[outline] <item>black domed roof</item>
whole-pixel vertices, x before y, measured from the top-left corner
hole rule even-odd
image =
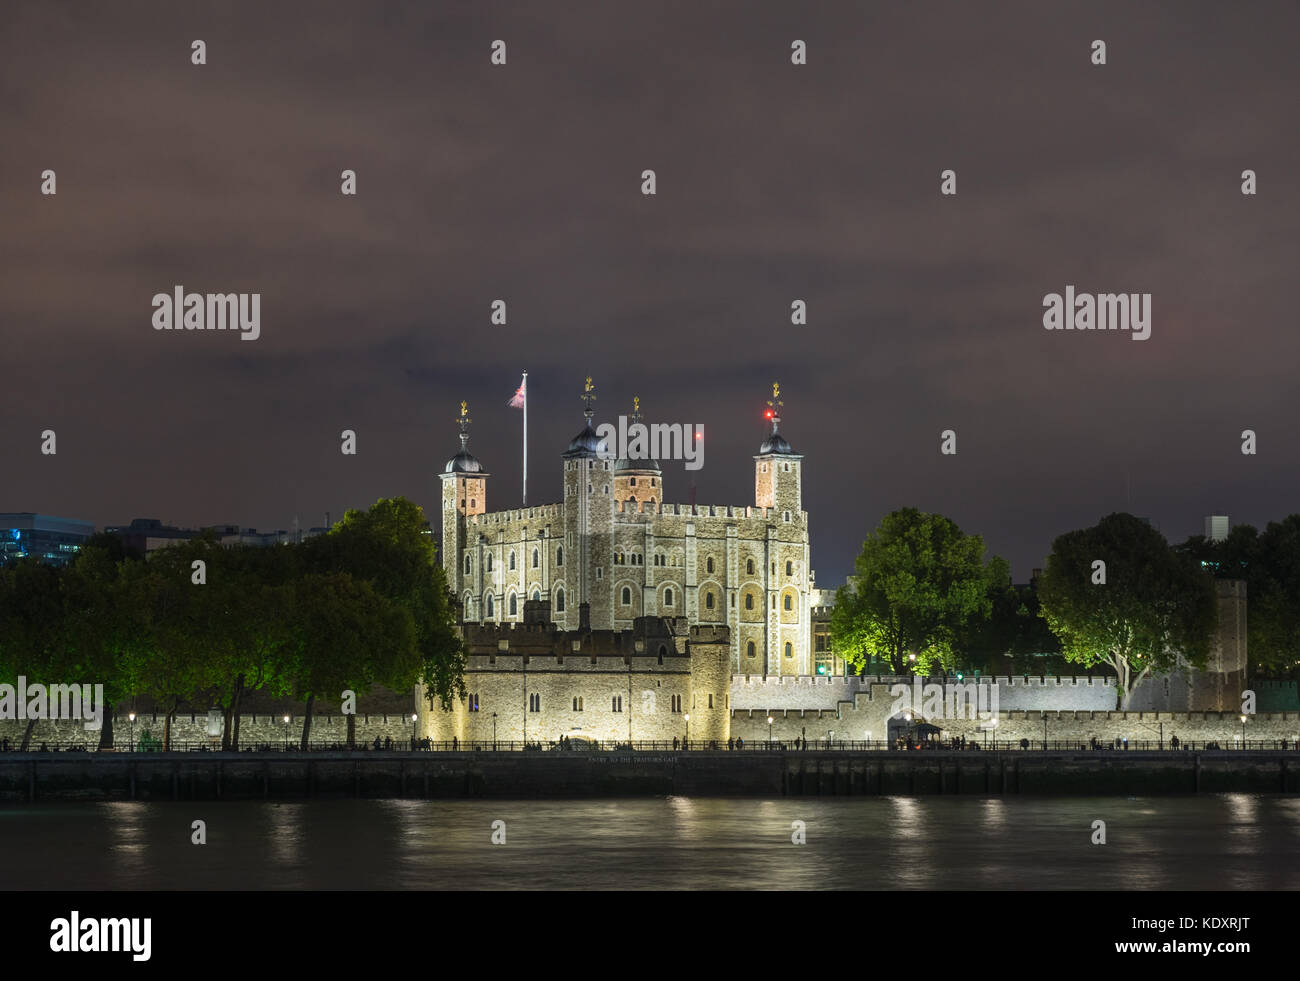
[[[794,451],[788,442],[778,432],[773,432],[764,441],[760,447],[759,455],[781,454],[790,455],[794,455]]]
[[[463,447],[446,465],[444,473],[483,473],[483,468],[480,462]]]
[[[615,471],[644,471],[663,472],[659,461],[646,458],[637,458],[633,459],[623,458],[619,458],[616,462]]]
[[[599,456],[607,452],[606,444],[598,435],[588,422],[584,429],[571,440],[565,455],[586,458]]]

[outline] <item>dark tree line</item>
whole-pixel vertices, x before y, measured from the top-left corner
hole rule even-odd
[[[907,508],[888,515],[863,545],[853,582],[839,591],[832,619],[832,644],[837,654],[861,671],[874,660],[887,662],[896,674],[999,670],[1009,662],[1018,670],[1062,669],[1067,662],[1086,668],[1105,666],[1117,676],[1120,708],[1149,676],[1182,664],[1203,667],[1218,623],[1213,577],[1247,580],[1249,669],[1252,677],[1295,677],[1300,668],[1300,514],[1269,525],[1262,533],[1249,526],[1236,526],[1224,542],[1209,542],[1199,536],[1173,547],[1147,522],[1128,514],[1110,514],[1092,527],[1066,533],[1055,539],[1044,575],[1027,587],[1012,587],[1005,562],[995,556],[985,559],[982,538],[965,534],[948,518]]]
[[[71,564],[60,569],[26,559],[0,571],[0,681],[26,676],[29,682],[104,684],[107,703],[100,748],[112,745],[111,706],[135,695],[150,696],[166,715],[162,746],[170,749],[172,720],[180,704],[203,702],[220,706],[225,716],[222,749],[238,750],[240,703],[251,693],[299,699],[307,705],[301,745],[307,748],[313,707],[320,700],[336,705],[345,689],[362,695],[378,684],[401,692],[422,681],[431,704],[464,697],[464,656],[445,579],[419,507],[403,498],[381,500],[367,511],[350,511],[327,533],[298,544],[226,548],[208,536],[181,542],[145,557],[127,552],[118,536],[101,532],[88,541]],[[348,744],[354,744],[353,718],[348,716]]]

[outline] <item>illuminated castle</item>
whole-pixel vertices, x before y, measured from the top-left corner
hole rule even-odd
[[[682,621],[688,626],[725,626],[732,674],[807,675],[814,673],[811,615],[815,589],[809,554],[808,517],[801,500],[802,458],[779,432],[781,403],[778,385],[773,387],[769,433],[754,456],[755,498],[750,506],[665,504],[662,468],[652,459],[614,459],[592,425],[594,389],[587,378],[585,424],[563,453],[564,501],[494,513],[487,509],[488,471],[469,451],[468,407],[462,402],[459,450],[442,471],[442,559],[450,586],[460,602],[466,624],[550,623],[563,630],[630,631],[638,617],[657,617]]]

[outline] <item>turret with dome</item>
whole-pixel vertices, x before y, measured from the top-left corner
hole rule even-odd
[[[469,450],[468,406],[460,405],[460,450],[442,467],[442,563],[467,623],[502,621],[550,625],[563,630],[628,630],[640,616],[677,619],[706,628],[726,627],[730,671],[741,674],[792,675],[811,673],[810,597],[815,589],[809,556],[807,515],[801,510],[801,458],[780,431],[782,404],[779,385],[773,385],[767,418],[771,425],[755,456],[755,496],[749,503],[724,506],[671,503],[664,498],[662,465],[653,441],[645,438],[639,397],[633,398],[627,426],[617,426],[619,449],[610,445],[609,428],[594,425],[595,386],[589,376],[583,389],[584,424],[562,451],[562,497],[551,502],[488,512],[486,505],[487,470]]]

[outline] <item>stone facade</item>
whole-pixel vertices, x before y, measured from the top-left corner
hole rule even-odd
[[[655,460],[614,460],[592,429],[589,421],[563,456],[563,502],[496,512],[486,511],[487,472],[467,451],[467,437],[462,426],[462,450],[441,473],[442,562],[465,623],[522,623],[525,601],[548,603],[552,622],[560,629],[630,630],[637,617],[685,618],[690,624],[728,627],[730,668],[733,673],[799,676],[814,673],[811,597],[816,592],[809,550],[808,515],[801,507],[802,460],[776,432],[780,417],[773,417],[772,432],[755,457],[755,504],[742,506],[664,504],[663,473]],[[579,610],[586,605],[589,621],[580,623]]]
[[[601,742],[669,742],[676,739],[725,741],[729,735],[730,691],[729,640],[726,626],[690,625],[685,618],[642,617],[628,630],[559,631],[551,622],[465,624],[468,661],[464,678],[469,697],[445,709],[419,697],[420,735],[441,742],[554,742],[560,737]],[[537,606],[529,608],[530,618],[538,616]]]

